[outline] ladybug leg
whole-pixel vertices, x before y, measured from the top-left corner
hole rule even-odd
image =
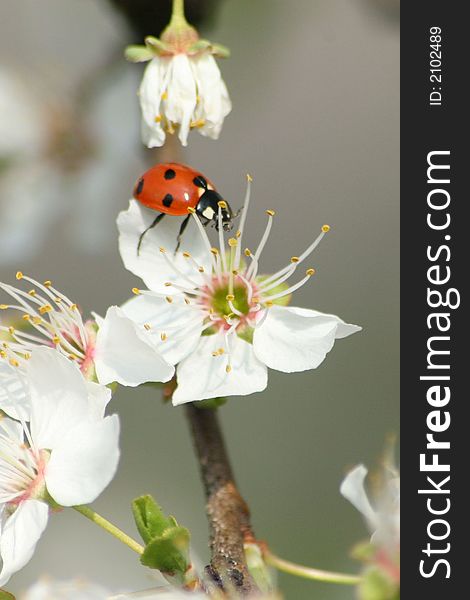
[[[165,213],[161,213],[157,215],[157,216],[151,224],[150,226],[145,229],[142,233],[139,238],[137,249],[137,255],[139,255],[142,242],[145,235],[149,230],[153,228],[162,220],[165,215]]]
[[[179,232],[177,238],[177,245],[175,250],[175,254],[179,249],[181,244],[182,236],[188,224],[191,215],[189,213],[183,221],[182,221]]]

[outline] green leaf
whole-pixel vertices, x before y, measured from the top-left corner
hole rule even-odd
[[[365,572],[362,580],[358,588],[358,592],[360,600],[399,600],[400,594],[399,586],[393,581],[382,571],[375,567],[371,567]]]
[[[145,46],[139,45],[129,45],[125,50],[125,57],[128,61],[137,63],[140,62],[145,62],[150,60],[155,57],[155,53],[151,50]]]
[[[190,535],[188,529],[178,526],[167,529],[162,535],[156,537],[147,544],[141,558],[141,563],[145,566],[159,570],[167,575],[174,576],[179,574],[183,576],[189,566],[189,547]]]
[[[161,508],[150,495],[144,495],[134,500],[132,504],[133,515],[138,530],[145,544],[148,544],[151,540],[157,536],[161,536],[167,529],[175,527],[177,524],[174,517],[166,517]]]
[[[12,594],[4,590],[1,590],[0,588],[0,600],[15,600],[15,596]]]

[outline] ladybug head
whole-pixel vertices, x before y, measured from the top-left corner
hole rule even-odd
[[[224,231],[230,231],[233,227],[233,222],[234,214],[228,203],[223,199],[219,193],[212,189],[207,189],[201,196],[197,205],[196,210],[199,216],[205,220],[206,224],[211,221],[218,231],[219,225],[218,215],[219,213],[219,203],[223,203],[221,210],[222,224]]]

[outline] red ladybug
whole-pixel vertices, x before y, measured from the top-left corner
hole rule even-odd
[[[135,184],[133,195],[135,199],[145,206],[160,213],[140,236],[137,250],[139,254],[144,235],[161,221],[165,215],[186,216],[181,225],[177,239],[177,246],[175,252],[179,249],[182,235],[189,221],[188,207],[194,208],[204,227],[210,222],[218,229],[219,224],[218,220],[219,202],[223,200],[210,180],[198,171],[190,167],[177,163],[164,163],[156,165],[143,174]],[[224,206],[221,210],[223,230],[228,231],[232,229],[235,215],[226,201]]]

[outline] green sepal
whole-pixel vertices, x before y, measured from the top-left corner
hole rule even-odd
[[[224,397],[219,397],[200,401],[194,403],[194,406],[200,409],[216,409],[223,405],[227,403],[228,399]]]
[[[275,588],[271,570],[264,560],[261,549],[256,543],[245,543],[244,548],[245,556],[248,569],[258,588],[265,594],[271,593]]]
[[[220,58],[228,58],[230,55],[230,50],[226,47],[222,45],[212,43],[208,40],[204,39],[199,39],[191,45],[188,49],[188,54],[195,54],[201,52],[208,51],[212,54]]]
[[[368,541],[363,541],[358,543],[352,548],[351,555],[354,559],[359,560],[364,562],[368,562],[372,561],[377,551],[375,547]]]
[[[229,58],[231,54],[231,53],[230,49],[223,45],[215,43],[216,44],[212,44],[212,54],[220,58]]]
[[[169,576],[183,578],[185,573],[190,565],[189,560],[189,546],[190,536],[189,531],[185,528],[180,526],[176,526],[167,529],[160,535],[151,540],[146,546],[140,560],[143,565],[151,568],[156,569]]]
[[[252,327],[246,326],[239,331],[237,331],[237,337],[238,337],[243,340],[250,344],[253,344],[254,328]]]
[[[146,545],[154,538],[163,534],[168,529],[176,526],[177,524],[174,517],[166,517],[161,508],[150,495],[144,495],[134,500],[132,504],[132,509],[135,522],[138,530]]]
[[[15,600],[15,596],[12,594],[4,590],[1,590],[0,588],[0,600]]]
[[[150,51],[154,54],[168,53],[170,50],[168,44],[153,36],[147,36],[144,41],[147,48]]]
[[[155,57],[155,53],[150,49],[146,46],[140,45],[131,45],[127,46],[124,53],[125,57],[128,61],[136,63],[148,61]]]
[[[376,567],[372,567],[366,570],[361,581],[358,586],[358,595],[361,600],[400,600],[400,590],[399,585],[390,579],[383,571]]]
[[[269,296],[270,295],[275,295],[279,293],[287,290],[290,286],[285,282],[280,283],[280,284],[269,290],[269,295],[266,296],[265,295],[265,300],[269,300]],[[290,302],[292,297],[292,293],[287,295],[273,300],[273,304],[281,306],[287,306]],[[266,275],[261,275],[256,278],[256,283],[260,284],[270,276]]]

